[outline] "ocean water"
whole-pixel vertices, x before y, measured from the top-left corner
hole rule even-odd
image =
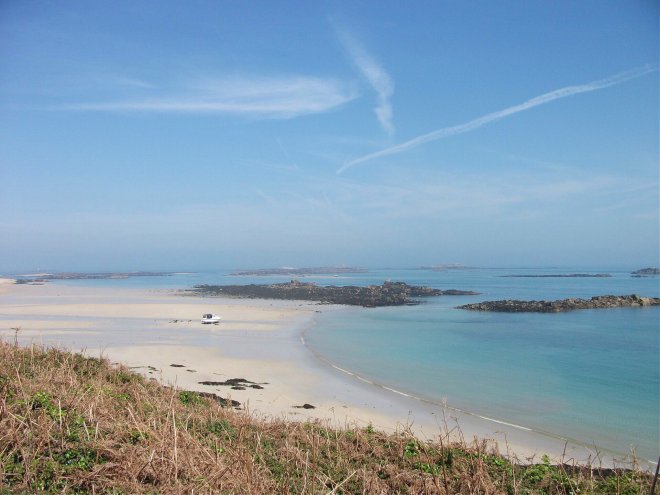
[[[443,297],[429,299],[417,306],[362,310],[355,308],[320,315],[314,328],[307,332],[306,339],[315,352],[334,364],[380,384],[428,400],[620,454],[630,453],[632,447],[643,459],[654,460],[659,456],[660,386],[660,307],[578,311],[554,314],[534,314],[484,313],[454,309],[459,304],[494,299],[555,299],[610,294],[659,295],[658,278],[630,278],[630,272],[590,271],[612,273],[612,278],[504,278],[500,276],[518,273],[585,273],[578,269],[539,269],[503,270],[422,271],[398,272],[396,279],[442,288],[472,289],[483,293],[478,296]]]
[[[654,461],[660,453],[660,307],[586,310],[554,314],[532,314],[482,313],[455,309],[459,304],[498,299],[556,299],[611,294],[635,294],[660,297],[660,278],[631,278],[630,270],[566,268],[431,270],[403,270],[385,269],[333,277],[297,277],[324,285],[368,285],[393,280],[438,288],[480,291],[479,296],[449,296],[425,299],[421,305],[389,308],[348,308],[319,314],[312,328],[305,332],[306,343],[327,361],[383,385],[428,400],[620,454],[628,454],[633,447],[639,457]],[[183,288],[198,284],[236,284],[284,282],[291,277],[233,277],[226,271],[178,274],[166,277],[140,277],[118,280],[58,281],[62,284],[148,288]],[[506,274],[611,273],[611,278],[507,278]]]

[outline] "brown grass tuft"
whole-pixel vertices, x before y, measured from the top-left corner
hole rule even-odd
[[[222,407],[217,401],[199,394],[169,388],[103,360],[51,349],[23,348],[0,341],[0,494],[17,493],[137,494],[216,493],[296,493],[533,494],[598,493],[649,494],[650,475],[637,470],[599,470],[584,466],[551,465],[546,457],[542,463],[527,466],[514,464],[498,454],[488,442],[450,443],[443,435],[435,442],[421,442],[408,432],[390,435],[367,428],[332,429],[320,421],[303,423],[257,419],[244,412]]]

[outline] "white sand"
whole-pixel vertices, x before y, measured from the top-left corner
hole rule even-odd
[[[0,289],[0,337],[10,341],[17,337],[23,345],[33,343],[57,346],[97,356],[101,354],[116,362],[121,362],[144,374],[184,389],[212,392],[237,400],[251,413],[266,417],[327,420],[334,426],[373,426],[381,430],[392,431],[409,428],[422,439],[434,439],[448,428],[470,440],[476,437],[497,440],[501,452],[515,454],[524,459],[547,453],[557,459],[584,461],[595,456],[595,452],[588,448],[568,445],[562,440],[407,397],[341,372],[318,360],[302,342],[301,332],[312,325],[315,311],[333,311],[333,307],[296,302],[185,297],[168,291],[98,288],[53,284],[35,286],[4,283]],[[224,381],[230,378],[242,378],[261,385],[264,389],[233,390],[226,386],[200,385],[199,381]],[[220,325],[202,325],[199,319],[203,313],[215,313],[224,317]],[[314,405],[315,409],[295,408],[306,403]],[[606,455],[602,462],[609,465],[613,460]]]
[[[0,278],[0,295],[4,294],[9,292],[15,282],[15,280],[14,279],[6,278]]]

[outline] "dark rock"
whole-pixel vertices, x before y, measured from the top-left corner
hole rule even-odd
[[[505,275],[499,276],[502,278],[609,278],[613,275],[604,273],[598,274],[591,274],[577,273],[575,274],[531,274],[509,275]]]
[[[247,380],[243,378],[231,378],[233,379],[229,379],[224,382],[224,385],[235,385],[250,384],[254,383],[254,382]]]
[[[213,393],[205,392],[193,392],[200,396],[205,398],[217,401],[222,407],[233,407],[238,408],[241,404],[237,401],[221,397]]]
[[[170,364],[171,367],[180,368],[184,368],[185,366],[186,365],[174,364]]]
[[[442,290],[441,296],[442,295],[456,296],[467,295],[479,295],[480,293],[472,291],[467,291],[452,289],[448,289],[450,290]]]
[[[20,285],[44,285],[46,281],[46,279],[40,278],[33,279],[27,278],[20,278],[15,280],[15,284]]]
[[[187,291],[192,294],[206,296],[222,296],[250,298],[315,301],[320,303],[333,304],[356,305],[367,307],[392,306],[414,304],[420,303],[413,298],[449,295],[476,295],[476,292],[456,290],[442,290],[419,286],[411,286],[402,282],[385,282],[379,286],[358,287],[354,286],[321,286],[311,283],[304,283],[293,280],[288,283],[261,285],[254,284],[246,285],[229,285],[225,286],[211,285],[201,285]]]
[[[315,409],[315,406],[312,405],[308,403],[306,403],[302,405],[293,406],[294,408],[311,409]]]
[[[254,384],[254,382],[241,378],[234,378],[224,381],[201,381],[197,383],[204,385],[217,386],[229,386],[233,387],[238,386],[246,386]]]
[[[634,271],[630,274],[636,277],[643,277],[647,276],[660,275],[660,269],[655,267],[647,267],[649,268],[645,268]]]
[[[660,298],[643,297],[634,295],[615,296],[615,295],[596,296],[589,299],[570,298],[561,300],[549,301],[533,301],[511,300],[487,301],[479,303],[469,304],[459,306],[458,309],[462,309],[480,311],[503,312],[535,312],[544,313],[559,312],[583,309],[597,309],[627,307],[638,307],[660,305]]]

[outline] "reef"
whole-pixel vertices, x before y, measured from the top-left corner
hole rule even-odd
[[[647,277],[652,276],[660,275],[660,269],[655,267],[648,267],[631,272],[631,276],[637,278]]]
[[[322,286],[312,283],[304,283],[296,280],[287,283],[273,284],[226,285],[199,285],[185,291],[187,294],[203,296],[219,296],[245,298],[311,301],[328,304],[353,305],[367,307],[410,305],[421,303],[417,298],[450,295],[477,295],[477,292],[450,289],[444,290],[421,286],[414,286],[401,282],[385,282],[381,285],[373,285],[364,287],[352,286]]]
[[[552,313],[584,309],[599,309],[629,307],[640,307],[660,305],[660,298],[648,297],[642,297],[634,294],[620,296],[612,295],[596,296],[589,299],[571,298],[552,301],[536,301],[510,300],[488,301],[458,306],[458,309],[478,311],[503,312],[517,313],[522,312]]]

